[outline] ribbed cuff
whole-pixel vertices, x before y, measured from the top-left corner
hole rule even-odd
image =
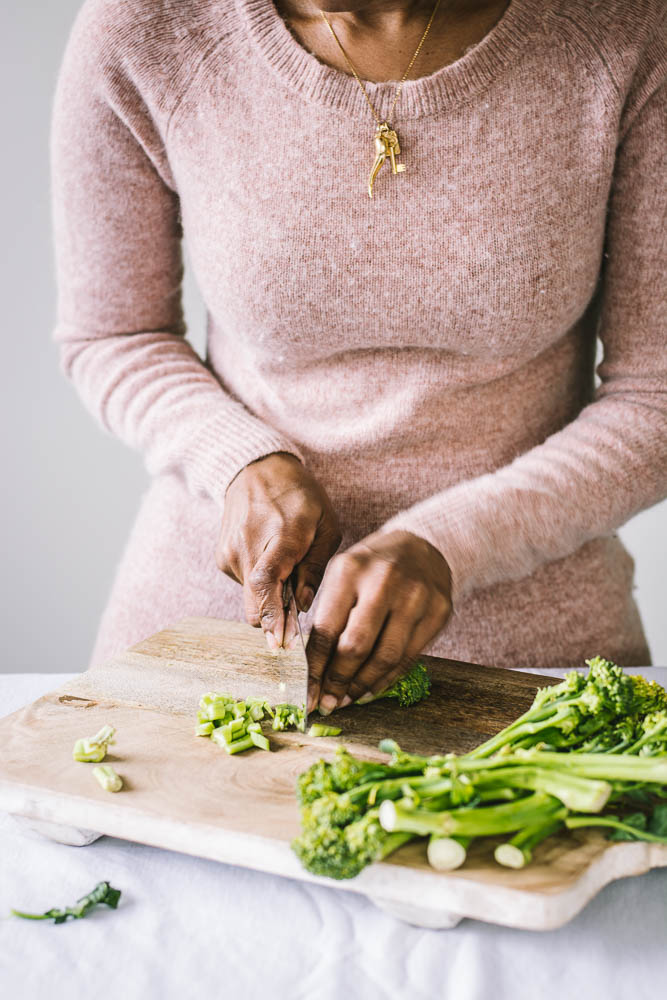
[[[384,532],[399,530],[409,531],[431,543],[443,556],[449,565],[452,581],[452,603],[455,609],[460,602],[474,590],[485,585],[496,577],[500,567],[496,564],[503,559],[503,553],[497,551],[498,538],[490,537],[486,529],[483,500],[469,484],[461,484],[441,494],[431,497],[401,512],[383,524],[380,530]]]
[[[245,415],[242,420],[230,421],[229,410],[225,411],[203,425],[190,445],[184,460],[184,471],[190,490],[196,494],[206,495],[223,508],[226,489],[237,474],[250,463],[275,452],[288,452],[305,463],[303,455],[289,439],[249,414]]]
[[[461,544],[457,545],[449,538],[444,544],[438,533],[434,532],[429,524],[417,516],[406,515],[399,515],[384,524],[379,530],[382,533],[398,530],[407,531],[426,540],[438,550],[446,560],[450,570],[451,578],[451,593],[452,604],[455,609],[470,590],[466,585],[465,570],[466,560]]]

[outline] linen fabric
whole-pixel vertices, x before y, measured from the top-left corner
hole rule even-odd
[[[102,428],[142,452],[151,479],[122,555],[90,660],[95,664],[190,613],[243,619],[241,588],[216,569],[214,554],[226,487],[244,465],[276,450],[296,454],[325,485],[341,520],[344,547],[374,531],[401,527],[426,538],[444,554],[453,572],[455,616],[427,651],[495,665],[569,666],[599,652],[627,665],[651,662],[633,595],[633,561],[615,534],[620,524],[667,495],[667,412],[665,340],[666,7],[662,0],[512,0],[488,34],[454,63],[404,84],[393,118],[407,170],[396,177],[384,166],[369,200],[366,188],[375,125],[356,79],[322,62],[301,45],[269,0],[84,0],[71,29],[56,85],[51,130],[52,205],[58,296],[54,338],[62,369]],[[202,360],[188,342],[182,307],[183,239],[207,308],[207,349]],[[364,83],[379,116],[388,115],[397,82]],[[597,387],[594,376],[597,337],[604,346]]]

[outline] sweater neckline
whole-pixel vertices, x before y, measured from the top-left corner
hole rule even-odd
[[[539,28],[544,10],[544,0],[511,0],[501,17],[484,37],[458,59],[429,75],[405,80],[390,124],[431,115],[466,102],[488,86],[502,69],[518,57],[529,39]],[[253,42],[271,68],[291,90],[301,93],[308,100],[331,107],[353,117],[370,117],[370,110],[354,76],[322,62],[296,39],[281,16],[273,0],[235,0]],[[365,89],[381,120],[388,115],[399,81],[367,81],[362,78]]]

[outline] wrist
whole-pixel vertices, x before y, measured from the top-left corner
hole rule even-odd
[[[238,470],[232,479],[228,484],[225,491],[225,497],[233,484],[237,482],[242,475],[260,464],[265,468],[267,463],[279,467],[292,466],[296,464],[303,467],[303,463],[299,457],[292,452],[278,451],[266,454],[254,459]]]

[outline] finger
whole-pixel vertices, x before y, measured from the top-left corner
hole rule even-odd
[[[350,686],[349,695],[355,700],[372,690],[374,685],[396,669],[403,660],[407,648],[419,624],[429,607],[432,592],[425,584],[416,581],[405,583],[398,593],[382,634],[366,660],[362,663]]]
[[[354,701],[373,689],[378,682],[381,690],[388,686],[387,677],[401,668],[404,664],[406,650],[415,621],[393,611],[387,618],[385,626],[374,647],[362,664],[349,685],[349,695]]]
[[[309,666],[308,702],[310,712],[318,703],[322,677],[329,661],[335,650],[338,639],[346,624],[351,610],[356,600],[356,591],[347,575],[338,570],[334,561],[330,566],[330,572],[323,584],[316,616],[308,640],[306,650]]]
[[[319,588],[328,563],[340,544],[341,536],[336,524],[321,521],[308,551],[296,568],[295,596],[299,609],[304,612],[308,611]]]
[[[303,549],[296,542],[282,535],[273,539],[268,545],[255,565],[245,579],[244,590],[246,585],[250,591],[249,604],[253,599],[256,604],[260,622],[270,646],[282,644],[285,618],[283,602],[283,587]]]
[[[361,599],[350,611],[347,622],[339,638],[334,655],[330,660],[323,675],[320,698],[320,710],[331,711],[340,704],[347,693],[350,682],[364,662],[368,659],[381,632],[388,613],[386,602],[376,593],[372,598]]]
[[[429,607],[429,611],[415,627],[401,659],[395,668],[366,688],[371,694],[376,695],[381,693],[389,687],[413,666],[419,654],[442,629],[448,620],[451,606],[446,599],[442,602],[437,597]]]
[[[299,641],[299,627],[297,618],[298,610],[295,606],[294,602],[291,600],[284,604],[284,624],[283,645],[285,649],[292,649],[296,647]],[[296,573],[292,573],[292,580],[295,574]],[[292,594],[293,592],[293,584],[292,586]]]

